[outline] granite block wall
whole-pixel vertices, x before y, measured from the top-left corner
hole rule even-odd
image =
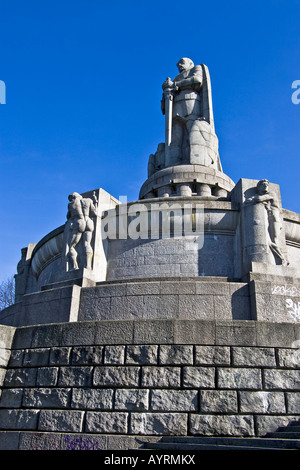
[[[68,433],[82,435],[162,436],[167,435],[188,436],[262,436],[293,420],[300,418],[300,349],[296,346],[300,331],[297,325],[273,325],[250,322],[217,322],[161,321],[137,322],[92,322],[30,327],[17,329],[3,383],[0,404],[0,430],[9,432]]]

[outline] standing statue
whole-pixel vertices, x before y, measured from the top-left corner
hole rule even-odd
[[[163,84],[162,112],[165,116],[165,159],[164,164],[159,167],[167,167],[182,164],[197,164],[214,168],[217,170],[222,171],[218,150],[218,139],[215,133],[213,116],[210,78],[208,68],[204,65],[195,65],[191,59],[187,58],[181,58],[177,65],[179,73],[172,82],[170,76]]]
[[[67,250],[66,259],[69,266],[69,270],[79,269],[77,258],[78,254],[76,248],[81,239],[83,238],[83,254],[82,267],[89,269],[91,268],[93,253],[91,242],[94,229],[94,223],[92,218],[97,215],[97,207],[98,201],[94,192],[93,199],[87,198],[83,198],[79,193],[74,192],[68,196],[69,201],[67,217],[69,230],[67,244]]]
[[[269,246],[275,257],[279,259],[280,263],[283,265],[288,265],[289,263],[287,260],[280,247],[280,236],[282,228],[283,228],[280,213],[281,211],[279,202],[277,197],[274,191],[269,191],[269,181],[265,179],[261,179],[257,184],[257,194],[246,200],[245,203],[246,205],[251,204],[263,204],[265,207],[267,212],[268,230],[269,237],[270,239]]]

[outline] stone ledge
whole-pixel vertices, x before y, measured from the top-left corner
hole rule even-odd
[[[165,344],[188,344],[211,345],[275,347],[294,348],[299,347],[300,335],[300,324],[288,323],[275,323],[240,320],[224,321],[166,319],[166,320],[152,319],[154,320],[110,320],[62,323],[32,326],[16,328],[11,349],[40,348],[70,346],[116,345]]]

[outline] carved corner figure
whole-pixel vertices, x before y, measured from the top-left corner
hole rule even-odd
[[[195,66],[192,60],[188,58],[181,58],[177,64],[179,73],[172,82],[170,76],[163,84],[162,111],[165,116],[165,153],[163,166],[161,160],[161,148],[157,153],[157,159],[151,158],[151,171],[166,167],[182,164],[198,164],[214,168],[217,170],[222,171],[218,150],[218,140],[215,132],[213,115],[210,78],[208,69],[204,64]]]
[[[79,269],[79,267],[83,267],[91,270],[92,265],[93,251],[91,244],[92,237],[94,229],[94,221],[91,219],[97,215],[97,206],[98,202],[95,193],[93,195],[93,199],[89,198],[83,198],[80,194],[73,192],[68,197],[69,200],[67,217],[68,223],[67,246],[66,263],[69,271]],[[80,264],[83,265],[79,266],[77,258],[78,258],[78,254],[76,247],[83,238],[83,259]]]
[[[263,204],[267,212],[268,232],[270,240],[269,242],[269,246],[275,257],[279,260],[282,265],[288,265],[289,263],[281,248],[280,235],[283,227],[282,223],[281,214],[281,210],[278,198],[275,192],[269,190],[269,181],[265,179],[261,179],[257,184],[257,193],[253,196],[245,201],[245,205],[252,204]]]

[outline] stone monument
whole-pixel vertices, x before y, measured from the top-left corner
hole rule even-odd
[[[165,139],[149,157],[147,179],[141,187],[138,200],[129,202],[116,199],[101,188],[81,194],[70,193],[66,221],[38,242],[23,249],[16,276],[16,304],[0,312],[1,364],[0,449],[134,449],[179,443],[184,446],[190,443],[206,448],[228,444],[256,448],[284,445],[277,439],[277,429],[299,419],[300,390],[299,361],[300,329],[300,215],[282,208],[280,186],[265,179],[240,179],[236,184],[223,172],[214,124],[210,75],[206,65],[195,65],[189,58],[181,58],[177,64],[179,72],[173,80],[169,77],[162,84],[162,112],[165,117]],[[292,448],[300,444],[294,433],[294,440],[285,439],[284,446]]]

